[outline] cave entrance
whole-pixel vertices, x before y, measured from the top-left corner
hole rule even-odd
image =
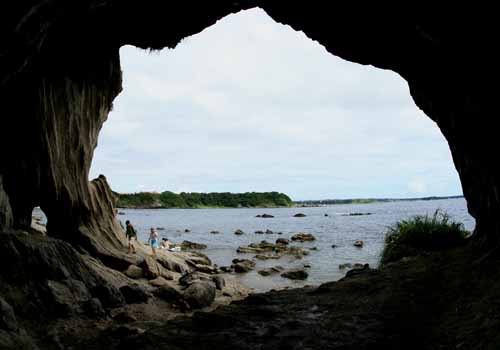
[[[101,173],[106,175],[113,190],[121,193],[154,191],[193,192],[259,192],[276,191],[288,194],[295,200],[339,198],[389,198],[461,195],[461,187],[446,141],[435,124],[416,107],[410,96],[407,83],[396,73],[348,62],[330,54],[320,45],[288,26],[277,24],[259,8],[228,16],[200,33],[182,41],[176,49],[149,53],[129,46],[121,48],[121,58],[124,75],[124,91],[115,101],[114,108],[101,133],[91,172],[92,178]],[[145,240],[148,226],[167,226],[167,237],[182,240],[179,232],[189,229],[193,234],[238,229],[221,223],[219,227],[203,227],[202,223],[165,223],[144,217],[142,232]],[[262,229],[283,230],[269,222]],[[370,223],[365,223],[351,228],[353,232]],[[468,217],[464,200],[460,210]],[[380,244],[369,258],[375,260]],[[377,225],[379,244],[383,234]]]

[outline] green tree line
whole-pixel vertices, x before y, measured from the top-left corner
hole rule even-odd
[[[232,208],[245,207],[249,208],[256,207],[291,207],[293,203],[291,199],[285,194],[277,192],[258,192],[236,193],[223,192],[219,193],[194,193],[182,192],[178,194],[168,191],[160,193],[152,192],[144,192],[128,194],[123,194],[115,193],[118,197],[118,202],[117,206],[123,208]]]

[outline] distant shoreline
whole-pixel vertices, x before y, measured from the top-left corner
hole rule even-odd
[[[429,201],[464,198],[463,194],[453,196],[436,196],[407,198],[367,198],[345,199],[308,200],[302,201],[293,201],[291,206],[239,206],[235,207],[223,206],[209,206],[187,207],[167,207],[140,205],[136,206],[130,205],[122,206],[118,205],[117,209],[267,209],[290,208],[320,207],[347,204],[368,204],[377,203],[398,202],[421,201]]]
[[[316,200],[294,201],[294,207],[317,207],[333,205],[346,204],[365,204],[378,203],[391,202],[395,202],[422,201],[429,201],[438,200],[455,199],[464,198],[464,195],[456,195],[454,196],[433,196],[425,197],[403,198],[368,198],[346,199],[336,199]]]

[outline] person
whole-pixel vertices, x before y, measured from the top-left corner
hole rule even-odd
[[[161,246],[163,249],[167,249],[167,250],[171,248],[171,242],[167,239],[169,238],[162,238],[162,241]]]
[[[136,253],[136,250],[134,245],[134,241],[137,240],[137,233],[135,229],[128,219],[126,222],[126,236],[128,240],[128,253],[130,254],[131,252]]]
[[[153,256],[156,256],[156,250],[158,247],[158,234],[155,228],[152,227],[150,231],[150,234],[148,242],[150,243],[152,250]]]

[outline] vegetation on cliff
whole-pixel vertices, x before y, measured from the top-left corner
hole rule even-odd
[[[118,197],[118,207],[125,208],[224,208],[253,207],[291,207],[293,203],[291,199],[285,194],[276,192],[262,192],[230,193],[226,192],[220,193],[190,193],[182,192],[178,194],[168,191],[160,193],[150,192],[144,192],[129,194],[121,194],[115,193]]]
[[[452,220],[449,215],[437,209],[432,216],[426,215],[418,215],[406,220],[399,221],[389,228],[385,241],[385,245],[381,257],[381,265],[391,262],[399,260],[404,257],[418,255],[425,252],[442,250],[456,246],[463,242],[469,232],[465,230],[463,224]]]

